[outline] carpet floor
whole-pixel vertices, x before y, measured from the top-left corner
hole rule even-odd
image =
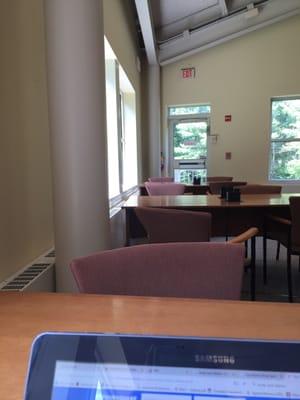
[[[276,259],[276,249],[277,243],[274,241],[268,240],[267,245],[267,264],[268,280],[265,286],[263,282],[263,262],[262,239],[260,237],[256,239],[256,299],[259,301],[265,301],[288,302],[288,300],[286,258],[286,249],[284,246],[280,246],[280,256],[278,262]],[[299,264],[299,256],[292,256],[292,269],[294,302],[300,302],[300,274],[298,266]],[[244,278],[242,294],[242,299],[250,299],[250,271],[245,273]]]

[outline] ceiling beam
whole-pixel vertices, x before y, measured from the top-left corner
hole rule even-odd
[[[241,12],[225,17],[219,21],[207,25],[191,31],[188,39],[184,34],[180,35],[173,39],[166,41],[159,46],[159,57],[160,65],[165,65],[187,57],[207,49],[269,25],[300,13],[300,4],[299,0],[271,0],[259,6],[259,13],[251,18],[249,18],[249,11],[247,8]]]
[[[228,14],[228,8],[226,2],[226,0],[219,0],[219,5],[221,9],[222,16],[227,16]]]
[[[145,46],[146,53],[149,64],[154,65],[158,64],[158,61],[155,37],[153,26],[152,18],[151,9],[149,2],[149,0],[135,0],[135,3],[142,33]]]

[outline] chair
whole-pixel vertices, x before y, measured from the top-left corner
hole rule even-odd
[[[145,207],[136,207],[135,213],[147,233],[149,243],[185,242],[196,242],[209,241],[211,236],[211,214],[203,212],[193,211],[185,211],[181,210]],[[256,245],[255,240],[259,230],[256,228],[251,228],[226,243],[242,243],[246,244],[249,239],[251,239],[251,258],[245,262],[245,266],[250,268],[251,272],[250,289],[251,295],[251,299],[255,301],[255,287],[256,265],[255,261]]]
[[[238,187],[240,189],[240,193],[243,194],[280,194],[282,190],[282,186],[278,185],[272,185],[252,184],[246,184],[246,185]],[[280,249],[280,242],[277,242],[277,246],[276,257],[277,261],[279,259]]]
[[[277,240],[287,248],[287,277],[289,301],[293,302],[292,272],[291,265],[291,255],[300,255],[300,197],[295,197],[291,196],[289,199],[290,203],[290,207],[291,219],[289,220],[283,218],[272,216],[266,216],[264,225],[263,244],[263,261],[264,283],[267,283],[267,239]]]
[[[80,292],[100,294],[144,296],[176,297],[183,298],[206,298],[239,300],[240,296],[242,281],[244,257],[244,250],[243,245],[237,244],[213,243],[164,243],[141,245],[104,251],[90,256],[74,259],[70,266]]]
[[[278,185],[272,185],[252,184],[247,184],[242,186],[238,187],[240,189],[240,193],[243,194],[280,194],[282,189],[282,186]]]
[[[256,236],[258,235],[259,231],[256,227],[252,227],[238,236],[234,237],[226,243],[236,244],[240,243],[239,244],[243,243],[246,245],[248,242],[248,240],[251,240],[251,255],[250,259],[246,259],[244,265],[245,269],[250,268],[251,272],[250,286],[251,300],[255,300],[256,294],[255,295],[256,289]],[[247,256],[247,250],[246,252],[246,258]]]
[[[247,184],[247,182],[241,181],[234,181],[236,182],[230,181],[219,181],[217,182],[210,182],[209,185],[209,190],[211,194],[220,194],[222,186],[223,187],[239,187]]]
[[[185,186],[184,184],[176,183],[168,183],[170,182],[165,183],[149,182],[145,182],[145,187],[149,196],[166,195],[181,195],[183,194],[185,190]]]
[[[208,183],[213,182],[223,182],[232,181],[233,179],[233,177],[216,176],[210,176],[212,177],[207,177],[206,180]]]
[[[148,180],[150,182],[158,182],[163,183],[170,182],[174,182],[174,178],[170,177],[149,177]]]
[[[135,213],[146,231],[150,243],[181,242],[196,242],[201,241],[207,242],[210,240],[211,232],[211,214],[203,212],[186,211],[181,210],[145,207],[135,207]]]

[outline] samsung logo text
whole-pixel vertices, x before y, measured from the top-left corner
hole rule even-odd
[[[195,357],[195,362],[198,363],[203,363],[222,364],[231,364],[231,365],[235,364],[235,357],[232,355],[218,355],[204,354],[198,355],[200,354],[196,354]]]

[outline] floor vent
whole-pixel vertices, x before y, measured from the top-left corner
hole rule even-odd
[[[51,292],[55,291],[55,260],[54,258],[55,254],[54,250],[53,250],[42,256],[32,264],[27,266],[14,275],[8,279],[0,283],[0,291],[47,291]]]
[[[49,252],[45,257],[55,257],[55,250],[53,250]]]

